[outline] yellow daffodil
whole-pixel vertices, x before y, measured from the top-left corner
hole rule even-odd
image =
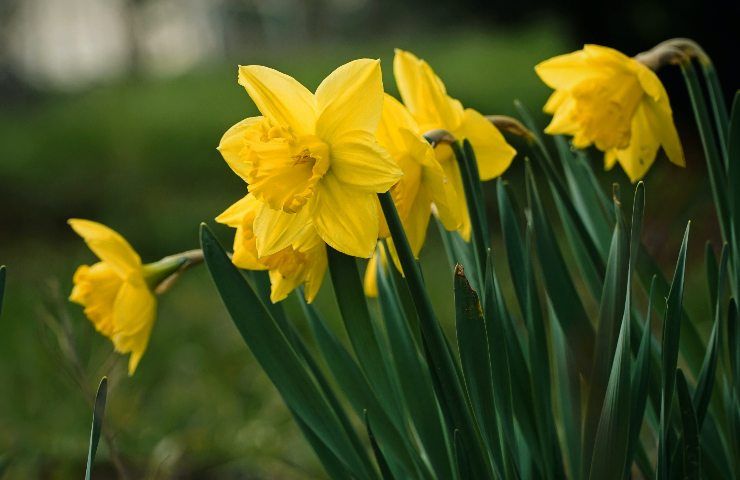
[[[386,95],[380,124],[377,134],[378,141],[391,155],[403,172],[403,176],[390,190],[414,255],[418,257],[425,240],[433,203],[436,208],[437,215],[448,230],[457,230],[461,224],[459,199],[455,190],[435,156],[434,151],[427,141],[419,134],[420,129],[416,121],[402,104],[390,95]],[[379,251],[378,247],[366,271],[365,278],[366,293],[371,297],[376,290],[374,262],[378,261]],[[389,233],[387,225],[381,215],[380,237],[388,237]],[[392,245],[392,240],[388,239],[391,256],[400,272],[399,262]]]
[[[327,267],[326,245],[316,233],[314,228],[310,226],[308,238],[302,242],[302,248],[298,249],[288,246],[277,252],[266,256],[258,256],[253,225],[262,207],[261,203],[254,195],[250,193],[223,212],[216,220],[236,229],[233,247],[234,251],[232,262],[240,268],[251,270],[268,270],[271,283],[271,301],[275,303],[285,299],[290,292],[300,285],[305,284],[305,297],[309,303],[313,301],[322,283]]]
[[[516,152],[505,140],[501,133],[491,122],[478,112],[470,108],[464,109],[459,101],[448,96],[444,84],[427,63],[406,51],[396,50],[394,61],[394,74],[398,88],[404,103],[419,126],[419,134],[438,129],[448,130],[458,140],[469,139],[476,154],[481,180],[488,180],[501,175],[509,166]],[[470,237],[470,225],[459,168],[449,145],[441,144],[435,149],[438,160],[461,200],[456,203],[461,221],[460,233],[467,241]]]
[[[139,256],[122,236],[106,226],[89,220],[71,219],[68,223],[100,260],[91,266],[85,265],[78,267],[73,278],[74,287],[68,299],[83,306],[85,314],[92,323],[96,330],[111,340],[117,352],[124,354],[130,353],[128,368],[129,376],[133,374],[147,347],[156,314],[156,300],[153,289],[181,265],[173,260],[143,265]]]
[[[554,116],[545,131],[550,134],[573,135],[573,145],[578,148],[586,148],[592,144],[605,153],[605,165],[608,170],[618,161],[633,183],[642,178],[654,161],[660,146],[664,149],[670,161],[679,166],[685,165],[682,148],[674,124],[668,96],[661,82],[652,70],[638,61],[610,48],[594,45],[587,45],[581,50],[552,58],[535,66],[536,73],[547,85],[555,90],[544,107],[544,111]]]
[[[239,67],[239,80],[263,116],[249,118],[233,126],[222,138],[219,149],[230,167],[247,182],[249,192],[261,202],[253,224],[256,249],[260,257],[266,257],[292,246],[296,251],[305,251],[317,233],[322,240],[334,248],[347,254],[366,258],[371,255],[378,235],[379,223],[375,194],[388,191],[401,175],[401,171],[375,139],[383,103],[383,88],[379,61],[364,59],[350,62],[338,68],[324,80],[313,94],[293,78],[269,68],[255,65]]]

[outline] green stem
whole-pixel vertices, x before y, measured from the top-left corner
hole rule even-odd
[[[459,429],[464,436],[465,447],[470,451],[469,457],[475,478],[492,478],[493,474],[490,463],[486,461],[487,456],[482,446],[482,438],[473,418],[469,400],[465,394],[461,380],[460,367],[455,361],[449,344],[433,309],[430,298],[425,288],[420,269],[416,262],[391,195],[389,192],[377,194],[395,246],[409,290],[418,314],[423,341],[426,346],[424,352],[436,378],[435,387],[440,400],[444,404],[443,409],[450,413],[450,432]]]
[[[478,174],[477,165],[473,166],[472,163],[457,141],[451,144],[452,149],[457,161],[461,173],[468,212],[470,218],[473,244],[476,263],[476,270],[475,274],[478,281],[477,285],[482,285],[483,273],[485,270],[485,262],[488,242],[486,241],[487,225],[485,221],[485,214],[482,197],[482,191]]]
[[[715,122],[719,141],[723,156],[725,170],[727,170],[729,165],[728,146],[728,137],[729,117],[721,86],[716,71],[712,62],[707,59],[700,63],[706,82]]]
[[[728,209],[726,193],[726,178],[722,160],[717,147],[716,139],[705,100],[699,84],[695,68],[691,62],[684,62],[681,66],[697,124],[706,158],[711,188],[723,241],[729,242],[728,215]]]

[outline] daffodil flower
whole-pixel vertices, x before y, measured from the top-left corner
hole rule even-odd
[[[508,168],[516,152],[505,140],[502,134],[491,122],[478,112],[469,108],[464,108],[459,101],[448,96],[444,84],[427,63],[409,52],[396,49],[394,61],[394,75],[402,100],[418,124],[421,134],[436,129],[448,130],[457,140],[469,139],[476,155],[481,180],[489,180],[499,176]],[[471,226],[465,201],[462,179],[459,168],[449,145],[441,144],[435,148],[437,158],[461,199],[457,204],[461,221],[460,232],[465,239],[469,240]]]
[[[418,257],[424,243],[433,205],[443,225],[449,230],[456,230],[461,226],[460,201],[454,187],[447,177],[431,146],[420,134],[420,129],[416,121],[402,104],[391,96],[386,94],[379,128],[377,134],[378,141],[391,155],[403,172],[403,176],[390,190],[414,255]],[[375,264],[380,254],[380,247],[378,247],[366,271],[365,278],[366,293],[372,297],[377,290],[375,283]],[[389,249],[397,269],[401,270],[391,239],[388,238]],[[384,238],[390,236],[387,225],[381,216],[380,236]]]
[[[156,299],[153,292],[157,285],[177,270],[182,263],[172,259],[143,266],[139,256],[125,239],[116,232],[102,224],[87,220],[70,219],[68,223],[101,261],[90,266],[86,265],[79,266],[73,277],[74,286],[69,299],[84,307],[84,312],[97,331],[111,340],[116,351],[123,354],[130,354],[128,366],[129,375],[133,375],[147,347],[156,315]]]
[[[537,65],[535,71],[546,84],[555,90],[544,107],[545,112],[554,115],[545,133],[572,135],[575,148],[586,148],[592,144],[605,153],[605,167],[610,170],[618,161],[633,183],[642,178],[653,163],[660,147],[664,149],[670,161],[679,166],[685,166],[684,155],[673,120],[667,92],[655,73],[649,68],[638,61],[610,48],[594,45],[587,45],[581,50],[552,58]]]
[[[314,232],[331,247],[350,255],[367,258],[371,255],[378,235],[379,223],[375,194],[385,192],[401,177],[401,171],[385,150],[380,147],[375,137],[383,104],[383,89],[379,60],[360,59],[350,62],[338,68],[324,80],[313,94],[293,78],[270,68],[255,65],[239,67],[239,82],[247,91],[263,116],[246,119],[230,128],[221,140],[219,150],[231,168],[247,182],[249,192],[261,202],[253,224],[255,244],[259,257],[266,257],[290,247],[303,252],[314,239]]]
[[[216,218],[218,222],[236,228],[233,246],[234,251],[232,261],[237,267],[250,270],[268,270],[271,283],[271,301],[275,303],[285,299],[287,295],[300,285],[305,285],[305,295],[307,302],[311,303],[320,289],[327,267],[326,245],[312,228],[308,229],[312,237],[304,241],[300,250],[288,246],[275,253],[260,257],[258,256],[253,226],[256,218],[262,207],[261,202],[250,192]]]

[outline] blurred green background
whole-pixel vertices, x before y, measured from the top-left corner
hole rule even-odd
[[[106,426],[117,451],[101,446],[95,478],[117,478],[115,463],[122,462],[129,478],[321,478],[321,471],[277,395],[231,324],[204,268],[191,271],[160,301],[159,316],[148,351],[133,379],[125,376],[125,360],[113,354],[110,342],[95,333],[77,306],[66,303],[75,267],[95,259],[65,223],[70,216],[98,220],[121,232],[147,261],[197,246],[197,229],[244,194],[245,186],[227,167],[215,149],[222,133],[235,122],[257,112],[236,80],[236,64],[262,63],[288,73],[312,89],[335,67],[357,57],[381,58],[386,89],[395,94],[391,66],[394,46],[409,49],[430,62],[455,98],[485,113],[514,114],[512,102],[517,97],[537,113],[549,93],[531,69],[540,60],[575,49],[585,42],[608,44],[633,55],[668,37],[692,35],[714,55],[725,88],[739,85],[731,53],[723,48],[733,11],[695,7],[689,2],[627,2],[605,14],[588,2],[399,2],[364,0],[194,1],[142,0],[6,0],[0,7],[0,263],[8,265],[8,284],[0,331],[0,462],[7,478],[81,478],[90,418],[90,396],[102,374],[111,380]],[[647,178],[648,196],[646,242],[658,258],[670,265],[686,220],[693,219],[690,270],[695,293],[688,306],[704,319],[707,308],[700,273],[704,241],[718,238],[701,153],[680,76],[669,69],[660,75],[666,81],[687,154],[687,170],[675,169],[661,156]],[[443,318],[449,318],[451,278],[433,227],[422,260]],[[627,198],[632,188],[621,170],[602,174],[598,155],[592,155],[604,185],[619,181]],[[335,321],[331,287],[327,278],[317,303]],[[523,160],[520,156],[506,177],[519,184]],[[291,298],[287,303],[295,323],[304,324]],[[216,228],[223,242],[230,245],[231,231]]]

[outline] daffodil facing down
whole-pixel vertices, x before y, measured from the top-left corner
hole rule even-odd
[[[250,270],[268,270],[271,283],[271,301],[275,303],[285,299],[290,292],[300,285],[305,285],[305,296],[308,303],[312,302],[321,286],[327,267],[326,245],[311,226],[308,230],[307,238],[302,244],[302,248],[298,249],[288,246],[275,253],[260,257],[257,252],[256,241],[253,226],[256,218],[262,207],[261,202],[250,192],[216,218],[218,222],[236,228],[233,246],[234,251],[232,261],[237,267]]]
[[[439,219],[448,230],[456,230],[461,226],[460,199],[437,159],[431,145],[419,134],[420,129],[416,121],[402,104],[390,95],[386,95],[380,124],[377,134],[378,141],[387,150],[403,172],[403,176],[390,190],[414,255],[418,257],[424,243],[433,205]],[[366,293],[371,297],[376,290],[374,262],[378,261],[380,246],[376,251],[365,275]],[[390,236],[387,225],[381,215],[380,236],[385,238]],[[395,265],[400,268],[391,239],[388,237],[389,249]]]
[[[464,109],[459,101],[448,96],[444,84],[427,63],[408,52],[401,50],[396,50],[394,61],[394,76],[403,101],[418,125],[421,134],[438,129],[448,130],[457,140],[468,139],[473,147],[477,158],[478,168],[482,180],[489,180],[499,176],[508,168],[516,152],[506,141],[498,129],[485,117],[471,108]],[[470,221],[468,216],[460,170],[449,145],[440,143],[435,149],[437,158],[445,173],[461,200],[456,205],[461,222],[460,230],[462,235],[466,240],[470,238]]]
[[[100,261],[90,266],[84,265],[78,267],[73,278],[74,287],[69,298],[73,302],[84,306],[84,312],[97,331],[111,340],[116,351],[123,354],[130,354],[128,366],[129,375],[133,375],[147,347],[156,315],[156,299],[153,293],[157,286],[173,274],[183,265],[184,259],[171,257],[155,263],[143,265],[139,256],[121,235],[102,224],[87,220],[73,219],[68,221],[72,228],[86,243]]]
[[[330,246],[347,254],[366,258],[371,255],[378,235],[379,223],[375,194],[385,192],[401,177],[401,171],[375,138],[383,103],[383,88],[379,61],[364,59],[350,62],[338,68],[324,80],[313,94],[293,78],[264,66],[239,66],[239,80],[263,116],[247,118],[228,129],[218,148],[231,168],[247,182],[249,191],[259,202],[253,225],[256,252],[260,258],[272,255],[289,247],[302,252],[314,243],[316,234]]]
[[[552,58],[535,66],[536,73],[547,85],[555,90],[544,107],[545,112],[554,115],[545,132],[551,134],[573,135],[573,145],[577,148],[585,148],[592,145],[605,153],[605,167],[610,170],[618,161],[633,183],[643,178],[655,159],[659,148],[663,148],[671,162],[680,166],[685,165],[683,152],[673,120],[667,92],[655,73],[642,63],[613,49],[595,45],[587,45],[581,50]]]

